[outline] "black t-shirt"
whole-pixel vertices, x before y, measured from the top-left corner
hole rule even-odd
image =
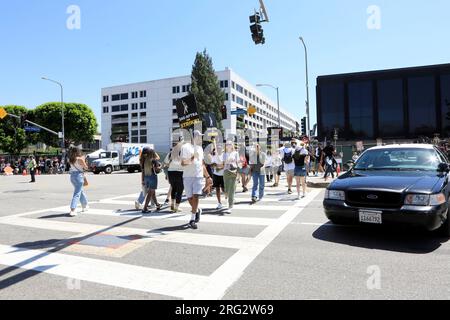
[[[304,167],[305,165],[305,160],[308,155],[309,154],[301,154],[302,151],[300,150],[296,150],[293,156],[293,159],[296,167]]]
[[[334,153],[335,150],[333,146],[328,146],[323,149],[323,153],[328,157],[332,157]]]

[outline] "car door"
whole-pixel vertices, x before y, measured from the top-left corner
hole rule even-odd
[[[434,148],[435,150],[438,154],[443,162],[448,163],[446,164],[450,165],[450,162],[446,154],[442,152],[439,148],[435,147]],[[443,190],[447,198],[448,199],[449,199],[450,191],[449,179],[449,175],[447,172],[446,176],[445,185]]]

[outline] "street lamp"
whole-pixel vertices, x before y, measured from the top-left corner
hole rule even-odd
[[[307,133],[309,137],[311,135],[310,128],[310,110],[309,91],[309,86],[308,67],[308,59],[307,48],[305,43],[303,37],[301,37],[299,38],[302,43],[304,47],[305,53],[306,76],[306,88],[307,96],[306,107],[307,127]]]
[[[270,87],[276,90],[277,92],[277,99],[278,117],[278,125],[280,129],[281,127],[280,108],[279,93],[279,87],[274,86],[270,84],[258,84],[255,86],[260,87]]]
[[[60,86],[61,92],[61,103],[62,123],[62,141],[61,145],[62,151],[62,158],[65,162],[65,134],[64,115],[64,106],[63,91],[63,87],[61,83],[57,81],[51,79],[45,78],[47,77],[43,77],[40,79],[52,82]]]

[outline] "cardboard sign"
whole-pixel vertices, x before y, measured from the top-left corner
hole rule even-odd
[[[176,103],[177,112],[180,124],[180,128],[185,129],[193,127],[196,123],[201,122],[200,115],[199,117],[196,100],[194,95],[189,95],[177,100]]]
[[[217,121],[215,116],[213,113],[203,114],[203,122],[205,127],[208,128],[217,128]]]

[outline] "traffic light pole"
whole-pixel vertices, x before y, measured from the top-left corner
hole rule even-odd
[[[59,136],[60,135],[56,132],[52,130],[35,123],[31,121],[27,120],[25,120],[25,123],[28,123],[32,125],[40,128],[46,131],[55,135]],[[13,114],[8,114],[8,116],[21,120],[21,117]]]
[[[298,38],[300,39],[304,47],[305,53],[306,76],[306,89],[307,97],[306,106],[307,126],[307,135],[309,136],[311,135],[310,128],[310,109],[309,90],[309,85],[308,66],[308,57],[307,48],[305,43],[303,37]]]

